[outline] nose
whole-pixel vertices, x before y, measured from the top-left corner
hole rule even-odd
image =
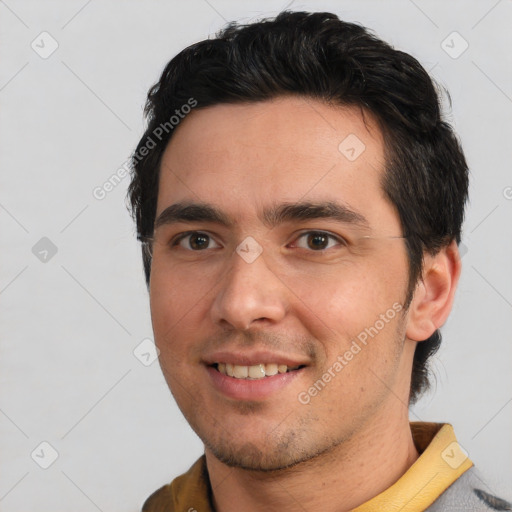
[[[268,267],[262,254],[256,260],[250,263],[246,261],[235,252],[230,262],[230,266],[222,280],[211,309],[212,320],[217,324],[224,327],[229,326],[238,330],[246,330],[260,323],[267,322],[271,324],[279,322],[285,317],[287,309],[287,288],[272,270]]]

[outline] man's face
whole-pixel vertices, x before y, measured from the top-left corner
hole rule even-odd
[[[408,263],[398,216],[379,184],[384,170],[384,142],[376,123],[366,113],[364,122],[359,109],[334,107],[309,99],[287,97],[259,103],[215,106],[192,112],[176,130],[162,159],[150,286],[152,321],[163,373],[183,414],[211,453],[228,465],[265,470],[286,467],[343,445],[389,416],[404,410],[409,384],[413,343],[403,341],[407,317],[403,308],[408,284]],[[179,204],[160,219],[162,211]],[[181,208],[195,204],[206,208]]]

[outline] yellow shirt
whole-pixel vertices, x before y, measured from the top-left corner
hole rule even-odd
[[[420,422],[410,422],[413,439],[420,456],[399,480],[386,490],[353,510],[353,512],[378,512],[385,511],[416,512],[425,510],[430,505],[473,464],[457,442],[452,426],[447,424]],[[187,472],[161,488],[148,498],[143,507],[142,512],[193,512],[213,512],[211,492],[204,454],[194,464]]]

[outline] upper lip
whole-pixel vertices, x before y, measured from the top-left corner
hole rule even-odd
[[[225,350],[212,353],[204,357],[203,360],[207,365],[212,365],[216,363],[225,363],[243,366],[250,366],[260,364],[269,364],[273,363],[285,365],[289,367],[302,366],[307,365],[307,361],[303,358],[282,353],[277,353],[266,351],[251,351],[243,350],[229,351]]]

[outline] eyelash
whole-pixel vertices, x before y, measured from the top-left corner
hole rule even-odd
[[[297,240],[307,235],[318,235],[325,236],[330,239],[334,240],[338,243],[343,246],[347,246],[347,242],[342,237],[338,236],[326,231],[316,230],[310,230],[302,232],[297,236],[296,240]],[[205,232],[199,231],[190,231],[181,234],[171,242],[170,246],[174,247],[180,244],[181,241],[193,235],[203,235],[207,237],[212,240],[215,240],[212,236]],[[322,254],[332,247],[328,247],[328,248],[316,250],[311,250],[300,248],[309,252]],[[186,249],[192,252],[203,252],[202,250],[198,250]]]

